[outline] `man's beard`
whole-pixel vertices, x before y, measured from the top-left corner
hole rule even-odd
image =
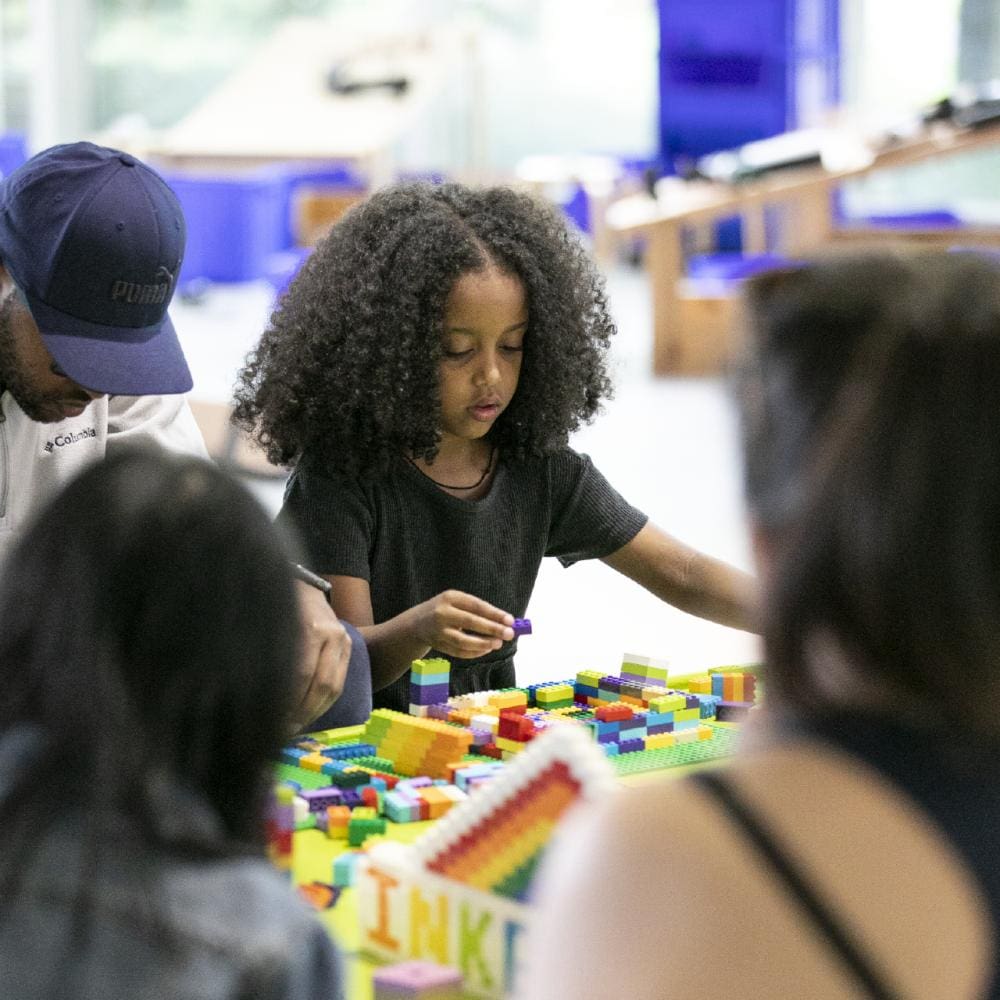
[[[67,394],[56,396],[44,393],[34,386],[19,367],[13,327],[13,316],[17,303],[17,295],[9,295],[0,305],[0,391],[8,390],[24,414],[34,421],[44,423],[59,422],[67,418],[60,404],[67,398]],[[89,397],[85,402],[90,403]]]

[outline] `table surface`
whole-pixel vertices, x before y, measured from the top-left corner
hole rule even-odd
[[[725,723],[712,723],[716,732],[714,740],[680,745],[665,751],[644,751],[609,759],[616,768],[622,783],[632,785],[676,777],[708,765],[734,752],[739,727]],[[361,952],[357,905],[354,888],[344,888],[333,908],[319,911],[319,918],[335,939],[344,959],[345,995],[352,1000],[373,1000],[372,974],[380,963]],[[330,839],[319,829],[303,829],[294,834],[292,878],[296,886],[316,881],[327,884],[331,883],[333,861],[346,849],[344,841]],[[387,821],[387,837],[405,843],[411,843],[433,825],[435,820],[401,824]],[[326,742],[354,741],[361,736],[363,726],[321,733]]]

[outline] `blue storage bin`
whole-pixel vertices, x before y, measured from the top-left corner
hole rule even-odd
[[[0,134],[0,178],[6,176],[26,161],[28,157],[26,138],[21,132],[7,132]]]
[[[221,176],[174,172],[163,174],[180,201],[187,225],[187,248],[179,279],[182,284],[198,279],[220,282],[237,282],[257,279],[266,276],[269,256],[283,247],[287,210],[285,178],[283,171],[270,168],[246,175]]]

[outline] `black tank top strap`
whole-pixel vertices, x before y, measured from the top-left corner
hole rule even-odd
[[[884,977],[877,969],[875,963],[852,934],[840,921],[781,847],[766,825],[723,775],[716,771],[702,771],[690,776],[692,780],[721,806],[729,818],[749,840],[798,903],[868,996],[877,1000],[900,1000],[901,995],[888,986]]]

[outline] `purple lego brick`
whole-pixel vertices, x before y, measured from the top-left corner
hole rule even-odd
[[[445,701],[449,696],[449,687],[447,683],[431,685],[411,685],[411,696],[413,703],[425,706],[435,705]]]
[[[347,806],[352,809],[360,805],[364,804],[361,793],[352,788],[342,789],[343,796],[342,804]]]
[[[342,789],[331,786],[325,788],[310,790],[303,790],[298,794],[308,803],[310,812],[317,812],[324,811],[328,806],[343,804],[344,794]]]
[[[515,618],[512,626],[515,637],[528,634],[532,634],[532,625],[530,619],[521,619]]]
[[[459,996],[459,989],[464,979],[456,969],[427,961],[411,960],[376,969],[372,976],[372,982],[376,1000],[386,1000],[397,997],[419,997],[429,991],[444,991],[449,987],[453,987],[455,997]]]
[[[643,739],[626,739],[619,742],[619,752],[623,754],[628,753],[642,751],[645,747]]]

